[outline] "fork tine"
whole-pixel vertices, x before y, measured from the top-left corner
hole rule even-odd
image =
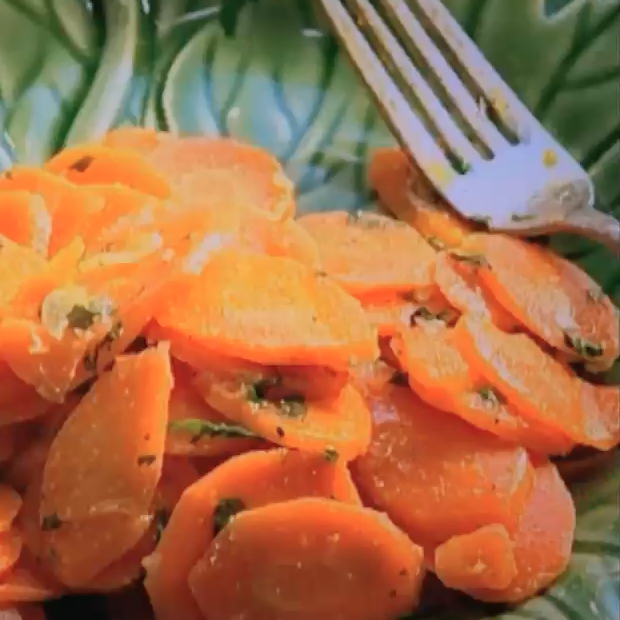
[[[481,160],[481,156],[456,123],[450,114],[422,76],[396,38],[390,31],[383,19],[372,6],[368,0],[348,0],[352,6],[365,21],[375,35],[378,42],[393,62],[400,75],[409,87],[416,95],[445,141],[461,159],[466,165],[473,165]]]
[[[420,52],[468,123],[486,145],[495,153],[509,146],[509,143],[493,124],[481,114],[479,106],[456,73],[444,57],[405,2],[405,0],[383,0],[383,4],[387,10],[395,28]]]
[[[409,103],[400,91],[359,29],[340,0],[320,0],[328,18],[365,83],[374,96],[393,132],[407,153],[414,158],[417,164],[436,187],[441,188],[456,175],[446,155],[412,110]]]
[[[414,0],[451,49],[457,56],[469,74],[485,93],[498,116],[523,139],[527,138],[527,129],[535,129],[547,133],[547,132],[499,75],[444,5],[438,0]]]

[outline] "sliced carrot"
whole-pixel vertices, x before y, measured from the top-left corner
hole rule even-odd
[[[252,508],[306,496],[333,497],[338,501],[358,505],[359,498],[344,464],[330,462],[320,456],[279,449],[275,450],[251,452],[231,458],[205,476],[184,493],[173,513],[154,555],[144,562],[147,572],[145,584],[158,619],[171,620],[181,617],[185,620],[202,619],[187,585],[188,572],[206,551],[217,529],[222,527],[226,518],[242,507]]]
[[[3,608],[0,613],[0,617],[3,620],[46,620],[46,616],[42,606],[34,604],[26,604],[24,605],[19,605],[15,607]]]
[[[431,323],[422,323],[411,329],[402,331],[392,340],[392,346],[403,368],[407,372],[409,385],[423,400],[443,410],[457,415],[475,427],[542,454],[567,454],[576,443],[563,433],[532,418],[526,419],[521,416],[519,410],[504,399],[501,393],[489,385],[486,377],[470,367],[458,348],[455,331],[436,321]]]
[[[0,315],[5,314],[13,299],[24,282],[45,272],[47,264],[42,256],[30,248],[19,245],[0,234]]]
[[[106,133],[101,140],[101,144],[106,147],[124,150],[130,150],[145,155],[152,151],[163,141],[175,139],[172,134],[143,127],[126,126],[115,128]]]
[[[473,314],[488,318],[501,329],[508,332],[515,331],[519,324],[488,292],[479,285],[476,266],[459,259],[459,254],[452,255],[448,252],[440,252],[437,256],[434,275],[435,281],[443,294],[450,303],[464,314]]]
[[[53,173],[62,175],[70,181],[79,185],[90,185],[119,184],[159,198],[169,198],[171,194],[171,188],[167,179],[161,174],[141,156],[129,150],[114,149],[92,144],[84,144],[78,146],[66,148],[55,156],[44,165],[45,170]]]
[[[61,587],[38,567],[36,561],[23,552],[21,557],[13,569],[4,579],[0,580],[0,605],[44,601],[58,598],[63,592]]]
[[[352,214],[341,211],[308,214],[298,220],[312,236],[318,245],[322,268],[348,292],[356,296],[374,293],[401,293],[413,290],[428,290],[433,288],[432,268],[436,253],[433,249],[416,230],[399,221],[378,214],[359,212]]]
[[[364,453],[370,443],[371,425],[370,415],[362,397],[352,385],[346,385],[335,398],[311,401],[295,396],[276,401],[269,400],[260,393],[261,380],[254,382],[254,376],[224,369],[219,372],[204,371],[197,376],[194,383],[207,402],[230,420],[260,437],[281,446],[317,453],[324,453],[334,459],[351,460]]]
[[[475,588],[467,592],[482,601],[516,603],[528,599],[550,585],[566,568],[570,559],[576,520],[573,499],[553,464],[547,462],[536,466],[536,472],[534,488],[521,517],[514,539],[514,553],[517,571],[517,575],[505,589],[497,590]]]
[[[455,329],[455,338],[462,355],[475,371],[510,402],[526,421],[541,425],[565,436],[577,443],[607,449],[618,443],[618,436],[610,426],[609,416],[586,391],[582,380],[568,372],[563,365],[539,348],[535,342],[525,334],[506,334],[489,322],[470,317],[462,317]]]
[[[4,531],[0,533],[0,581],[6,574],[10,572],[17,562],[21,554],[23,544],[21,535],[15,531]]]
[[[34,194],[38,194],[44,199],[46,208],[52,218],[52,227],[49,242],[49,255],[52,256],[60,249],[71,243],[91,217],[103,206],[99,197],[87,188],[76,186],[60,176],[49,172],[42,168],[22,166],[16,166],[0,177],[0,190],[9,190],[26,191]]]
[[[202,612],[214,620],[242,617],[252,620],[313,620],[319,617],[364,620],[395,619],[411,611],[417,604],[424,572],[422,550],[414,544],[384,516],[367,509],[316,499],[300,499],[267,506],[243,513],[233,520],[190,573],[189,584]]]
[[[343,370],[352,359],[364,360],[376,357],[375,334],[369,325],[359,303],[328,279],[316,274],[306,266],[287,258],[243,254],[230,251],[216,256],[196,279],[188,295],[171,301],[165,310],[155,317],[160,326],[171,327],[197,338],[206,346],[223,354],[265,364],[315,364]],[[205,286],[210,295],[204,295]]]
[[[45,299],[41,307],[41,322],[17,319],[6,319],[0,326],[0,353],[14,372],[46,398],[55,402],[63,402],[66,394],[103,369],[140,334],[155,312],[174,291],[175,283],[166,276],[167,264],[155,255],[133,265],[123,265],[124,277],[120,277],[108,268],[88,271],[70,285],[53,290]]]
[[[505,528],[499,525],[487,525],[473,532],[453,537],[438,547],[434,554],[434,570],[443,584],[452,589],[465,591],[477,588],[487,588],[493,590],[501,590],[507,588],[518,574],[514,554],[514,544]]]
[[[224,429],[226,418],[206,403],[192,383],[191,377],[186,373],[175,372],[175,380],[169,403],[169,428],[166,443],[166,453],[175,455],[196,456],[213,456],[238,454],[260,446],[262,442],[256,439],[226,436]],[[217,428],[222,428],[222,432],[218,437]],[[212,435],[206,432],[208,428],[212,429]]]
[[[407,532],[413,541],[426,547],[441,544],[455,535],[468,533],[485,525],[496,523],[513,532],[532,487],[533,470],[525,449],[507,444],[487,433],[480,431],[454,416],[440,412],[422,402],[406,387],[402,387],[385,378],[382,382],[374,380],[367,386],[367,400],[373,416],[373,437],[369,451],[354,463],[355,479],[362,495],[388,514],[393,521]]]
[[[43,256],[47,256],[52,227],[51,216],[45,205],[45,200],[39,194],[33,194],[23,191],[12,191],[8,192],[0,192],[0,233],[15,242],[31,248]]]
[[[176,186],[178,192],[203,196],[205,208],[227,208],[237,205],[254,207],[266,211],[279,220],[292,217],[295,209],[293,184],[286,176],[277,159],[263,149],[227,138],[195,137],[159,139],[157,146],[145,156],[149,163]]]
[[[22,502],[21,496],[12,488],[6,484],[0,483],[0,533],[7,532],[12,526],[12,524],[21,508]]]
[[[65,422],[51,446],[44,471],[40,519],[53,519],[62,523],[99,515],[114,514],[143,515],[148,513],[161,472],[167,423],[168,405],[172,382],[167,346],[162,344],[155,348],[147,349],[139,354],[118,357],[114,369],[102,375]]]
[[[376,191],[383,206],[400,220],[408,223],[431,242],[446,247],[458,247],[466,236],[474,230],[473,226],[461,217],[440,198],[419,169],[414,169],[405,154],[398,148],[391,147],[374,150],[371,157],[368,176],[371,187]]]
[[[484,257],[484,263],[478,270],[480,281],[506,310],[536,335],[556,349],[599,364],[612,363],[619,355],[618,311],[610,300],[593,280],[578,267],[554,254],[545,248],[505,235],[476,234],[469,237],[463,249],[472,254]]]
[[[7,463],[12,460],[14,456],[18,453],[18,448],[17,444],[19,432],[16,432],[15,426],[7,426],[0,429],[0,463],[5,471],[3,471],[3,479],[11,483],[11,481],[6,478],[6,471]]]
[[[39,396],[33,387],[20,380],[6,363],[0,361],[0,427],[37,418],[45,414],[52,408],[52,403]]]

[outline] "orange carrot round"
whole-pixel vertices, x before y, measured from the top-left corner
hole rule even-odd
[[[313,620],[320,617],[348,620],[395,620],[413,609],[417,602],[424,572],[422,550],[414,544],[384,516],[368,509],[317,499],[300,499],[266,506],[242,513],[230,523],[190,573],[189,585],[203,613],[214,620],[242,617],[252,620]]]
[[[11,527],[22,505],[22,500],[19,494],[12,488],[6,484],[0,483],[0,533],[7,532]]]
[[[31,248],[43,256],[47,256],[52,228],[52,222],[50,214],[46,207],[45,200],[39,195],[21,191],[0,192],[0,233],[15,242]]]
[[[180,617],[189,620],[201,620],[202,616],[188,588],[187,579],[190,570],[205,552],[218,529],[239,510],[307,496],[332,497],[339,501],[356,505],[360,501],[345,465],[341,462],[333,463],[320,456],[278,449],[278,450],[251,452],[229,459],[186,490],[173,512],[156,552],[144,562],[147,572],[145,585],[158,618],[170,620]]]

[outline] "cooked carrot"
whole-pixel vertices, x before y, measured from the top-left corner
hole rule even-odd
[[[4,426],[37,418],[47,413],[51,408],[53,404],[39,396],[33,387],[20,380],[6,363],[0,361],[0,429]],[[4,354],[0,349],[0,355]]]
[[[174,294],[174,282],[166,277],[166,265],[155,255],[135,265],[123,265],[124,277],[110,277],[110,269],[92,270],[78,278],[72,284],[56,289],[47,295],[41,306],[41,322],[17,319],[7,319],[0,324],[0,354],[11,368],[22,380],[31,385],[44,397],[55,402],[62,402],[68,392],[102,370],[140,334],[165,299]]]
[[[118,357],[114,369],[102,375],[67,419],[52,444],[44,471],[40,512],[41,519],[52,519],[63,523],[108,514],[147,515],[161,472],[167,421],[168,404],[172,383],[167,346],[161,344],[156,348],[150,348],[139,354]]]
[[[80,233],[82,228],[95,213],[103,206],[101,199],[87,188],[74,185],[62,177],[40,168],[21,166],[16,166],[0,177],[0,190],[26,191],[31,193],[40,195],[44,200],[46,208],[52,219],[52,226],[48,252],[50,256],[54,256],[56,252],[70,243]]]
[[[227,355],[265,364],[315,364],[343,370],[352,359],[373,359],[376,355],[375,335],[367,322],[361,306],[328,279],[314,273],[311,269],[291,259],[231,252],[223,253],[213,259],[196,280],[188,295],[170,301],[165,311],[155,317],[160,326],[171,327],[197,338],[207,347]],[[204,295],[205,285],[210,295]]]
[[[392,340],[392,346],[403,368],[407,372],[409,385],[426,402],[443,410],[457,415],[474,426],[511,442],[543,454],[567,454],[576,443],[564,433],[535,419],[522,417],[518,409],[507,402],[503,395],[491,386],[485,377],[470,367],[458,348],[455,331],[436,321],[428,323],[422,323],[411,329],[402,331]]]
[[[469,237],[463,247],[469,254],[484,257],[483,264],[478,270],[480,281],[506,310],[536,335],[556,349],[599,364],[610,364],[617,358],[619,353],[618,311],[596,283],[577,266],[563,259],[544,248],[513,237],[502,235],[477,234]]]
[[[609,414],[601,410],[594,398],[587,398],[583,381],[565,370],[563,365],[540,349],[534,341],[524,334],[507,334],[496,328],[492,323],[465,316],[461,318],[455,329],[455,338],[462,355],[472,368],[488,382],[489,386],[505,397],[526,421],[539,424],[567,437],[576,443],[607,449],[618,443],[618,435],[610,425]]]
[[[482,526],[494,523],[505,526],[509,532],[513,532],[532,487],[533,470],[525,449],[507,444],[487,433],[482,432],[454,416],[439,411],[418,400],[410,390],[384,378],[383,382],[373,381],[367,387],[367,400],[373,416],[373,437],[369,451],[354,463],[354,474],[362,495],[388,514],[393,521],[407,532],[413,541],[426,547],[441,544],[453,536],[470,532]]]
[[[321,617],[349,620],[395,620],[416,607],[424,574],[422,550],[414,544],[384,516],[367,509],[316,499],[300,499],[267,506],[243,513],[233,520],[190,573],[189,585],[201,610],[214,620],[242,617],[252,620],[312,620]]]
[[[17,445],[19,433],[14,426],[7,426],[0,429],[0,463],[6,471],[7,464],[18,452]],[[6,474],[4,470],[3,475],[3,479],[11,484],[12,482],[6,478]]]
[[[1,616],[2,620],[46,620],[46,616],[43,607],[35,604],[25,604],[23,605],[19,605],[15,607],[5,608],[2,609]]]
[[[216,429],[225,427],[227,419],[206,403],[192,383],[192,379],[187,372],[183,373],[175,371],[175,382],[170,396],[169,409],[169,427],[166,442],[166,453],[175,455],[196,456],[207,456],[230,455],[238,454],[260,446],[261,440],[244,437],[227,436],[224,432],[218,436]],[[211,435],[205,430],[209,428],[213,431]]]
[[[206,551],[217,529],[222,527],[225,520],[243,507],[254,508],[268,504],[306,496],[333,497],[338,501],[358,505],[359,498],[344,464],[331,462],[319,456],[280,449],[276,450],[251,452],[231,458],[193,485],[183,494],[168,523],[155,554],[145,562],[147,573],[145,584],[158,619],[171,620],[181,617],[185,620],[202,619],[187,585],[188,572]]]
[[[318,245],[322,269],[348,292],[356,296],[381,293],[402,293],[414,290],[429,290],[433,288],[432,268],[436,253],[433,249],[416,230],[399,221],[378,214],[359,212],[352,214],[341,211],[307,214],[298,220],[312,236]]]
[[[156,147],[145,155],[147,161],[183,193],[203,196],[205,208],[226,208],[238,205],[245,205],[264,210],[280,221],[293,216],[295,207],[293,184],[286,176],[278,161],[265,150],[227,138],[189,137],[160,139]]]
[[[45,205],[45,200],[39,194],[33,194],[23,191],[12,191],[8,192],[0,192],[0,233],[15,242],[31,248],[43,256],[47,256],[52,227],[51,216]]]
[[[570,558],[576,520],[573,499],[553,464],[547,462],[536,466],[535,485],[521,517],[514,539],[514,555],[516,563],[517,575],[505,589],[495,590],[475,588],[468,591],[474,597],[484,601],[515,603],[528,599],[550,585],[566,568]]]
[[[7,532],[11,527],[22,505],[22,500],[19,494],[12,488],[4,483],[0,483],[0,533]]]
[[[514,555],[514,544],[505,528],[499,525],[488,525],[472,532],[452,537],[436,549],[434,555],[434,570],[443,584],[452,589],[465,591],[477,588],[487,588],[493,590],[502,590],[509,586],[518,573]]]
[[[62,587],[41,570],[34,559],[30,557],[26,553],[22,553],[21,557],[11,572],[0,581],[0,605],[14,605],[18,603],[39,602],[57,598],[63,593]]]
[[[0,581],[8,573],[9,573],[17,562],[21,554],[23,542],[21,536],[18,532],[12,530],[0,532]]]
[[[462,218],[439,197],[419,169],[414,169],[405,154],[397,147],[375,149],[372,153],[368,175],[371,187],[376,191],[383,206],[399,219],[417,229],[419,233],[438,246],[459,247],[466,235],[475,230],[473,226]]]
[[[345,386],[335,398],[310,401],[295,395],[276,401],[269,400],[262,393],[263,378],[255,382],[255,376],[224,369],[219,372],[204,371],[197,376],[194,383],[207,402],[230,420],[260,437],[281,446],[317,453],[330,454],[331,458],[349,461],[364,453],[370,443],[371,425],[370,415],[362,397],[352,385]]]
[[[171,134],[144,127],[127,126],[115,128],[106,133],[100,141],[103,146],[115,149],[130,150],[145,155],[149,153],[163,141],[175,139]]]
[[[45,170],[63,176],[73,183],[80,185],[88,185],[119,184],[159,198],[169,198],[171,194],[171,188],[167,179],[152,166],[141,156],[129,150],[114,149],[92,144],[85,144],[67,148],[56,155],[43,166]]]
[[[440,252],[437,256],[434,273],[435,281],[443,294],[450,303],[464,314],[475,314],[489,319],[503,331],[515,331],[519,324],[485,289],[481,288],[478,279],[476,265],[469,264],[466,260],[460,260],[460,255],[456,252],[453,256],[448,252]]]

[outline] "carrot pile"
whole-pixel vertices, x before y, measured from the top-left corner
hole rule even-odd
[[[536,244],[476,230],[442,205],[394,148],[374,153],[369,181],[392,216],[364,213],[324,212],[295,218],[294,189],[275,159],[262,150],[229,139],[181,138],[144,129],[126,128],[109,132],[100,142],[65,149],[40,168],[15,166],[0,177],[0,608],[17,620],[42,619],[42,601],[73,593],[116,593],[143,582],[157,620],[317,620],[395,620],[414,611],[428,570],[446,585],[484,601],[517,603],[537,594],[565,570],[576,524],[573,501],[551,458],[582,447],[608,452],[619,443],[618,387],[585,381],[576,369],[601,374],[618,358],[618,311],[603,292],[578,268]]]

